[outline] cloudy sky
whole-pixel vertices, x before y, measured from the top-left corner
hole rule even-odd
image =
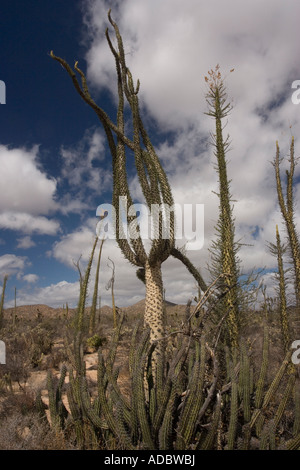
[[[214,122],[207,114],[205,74],[219,63],[233,108],[224,131],[230,135],[231,146],[228,155],[228,172],[231,182],[237,238],[247,245],[240,252],[243,272],[264,266],[270,274],[276,267],[275,259],[268,252],[266,244],[274,241],[276,223],[285,237],[278,206],[272,161],[275,155],[275,142],[279,141],[282,157],[288,157],[291,136],[295,135],[295,155],[299,156],[300,106],[292,102],[293,82],[300,79],[299,40],[300,3],[290,0],[243,0],[185,0],[128,0],[116,1],[94,0],[2,0],[0,8],[0,78],[5,84],[5,101],[0,107],[0,283],[5,274],[9,274],[5,306],[12,306],[16,287],[18,305],[41,303],[53,306],[76,305],[78,294],[78,261],[83,271],[91,250],[97,223],[96,210],[99,205],[111,202],[112,177],[110,156],[102,129],[95,114],[78,96],[67,73],[49,55],[51,50],[73,65],[76,59],[87,74],[90,89],[97,103],[115,120],[116,88],[115,65],[106,41],[107,12],[110,7],[123,37],[127,61],[135,79],[140,78],[140,99],[144,120],[171,184],[176,204],[201,204],[204,208],[204,243],[201,249],[187,251],[189,256],[207,279],[208,250],[215,235],[214,229],[218,216],[218,181],[210,135],[214,130]],[[100,287],[102,304],[110,304],[110,292],[106,287],[111,276],[110,257],[116,265],[115,292],[117,305],[124,307],[144,298],[144,288],[135,275],[135,270],[124,258],[113,240],[106,240],[103,249]],[[167,300],[183,304],[196,293],[195,282],[177,260],[170,259],[162,266]],[[130,174],[130,185],[134,199],[139,203],[140,189],[135,174]],[[300,198],[300,164],[296,168],[295,201]],[[270,286],[272,275],[268,274],[264,281]],[[295,222],[300,226],[299,204]],[[287,169],[287,161],[282,162],[282,170]],[[178,240],[178,246],[182,246],[185,240]]]

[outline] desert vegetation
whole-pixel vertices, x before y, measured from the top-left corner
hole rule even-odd
[[[213,143],[219,182],[219,216],[216,228],[216,238],[211,247],[211,278],[207,283],[184,252],[176,247],[173,212],[167,221],[161,212],[155,229],[158,234],[147,251],[140,236],[121,237],[121,220],[116,220],[117,242],[126,259],[136,267],[138,277],[145,286],[145,302],[132,309],[116,309],[114,301],[114,265],[111,280],[112,309],[97,309],[98,279],[101,273],[102,238],[96,236],[88,265],[80,280],[80,292],[77,309],[63,308],[46,314],[36,307],[33,315],[26,315],[22,307],[3,310],[6,280],[3,285],[0,309],[0,330],[7,347],[7,364],[0,365],[0,449],[173,450],[300,450],[300,388],[299,367],[292,359],[292,342],[299,330],[299,238],[294,219],[294,138],[291,144],[286,199],[283,195],[278,142],[273,165],[279,206],[286,226],[287,242],[282,244],[278,227],[274,227],[275,243],[268,246],[278,261],[278,296],[269,298],[257,277],[248,276],[246,282],[240,271],[239,243],[235,238],[235,225],[226,158],[228,139],[223,137],[223,120],[231,110],[221,72],[218,66],[206,76],[208,113],[215,123]],[[85,75],[76,62],[73,70],[65,60],[51,53],[51,57],[60,63],[70,76],[78,94],[95,112],[106,134],[113,164],[113,203],[119,215],[120,196],[132,203],[126,170],[127,159],[133,159],[146,203],[173,206],[172,189],[143,123],[138,100],[139,82],[135,83],[127,64],[121,34],[109,11],[108,17],[116,38],[116,49],[107,29],[106,35],[109,47],[115,60],[118,88],[118,109],[115,123],[94,101],[90,94]],[[184,264],[199,286],[199,293],[194,306],[190,300],[185,307],[168,305],[164,300],[161,266],[171,255]],[[86,307],[92,263],[97,263],[92,307]],[[293,279],[293,296],[287,297],[286,266]],[[30,386],[30,377],[44,371],[42,384]],[[138,230],[137,215],[127,215],[127,223]],[[262,295],[261,305],[254,307],[253,301],[259,289]],[[163,238],[163,232],[168,221],[171,237]],[[132,137],[126,134],[126,129],[132,129]]]

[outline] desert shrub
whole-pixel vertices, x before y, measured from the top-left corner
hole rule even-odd
[[[42,362],[39,367],[39,369],[47,370],[50,369],[60,369],[61,364],[67,361],[68,361],[68,356],[67,352],[64,347],[52,347],[50,354],[44,357]]]
[[[66,440],[64,435],[49,427],[48,423],[35,412],[31,412],[24,416],[23,416],[17,412],[15,412],[0,422],[0,450],[71,450],[75,449],[70,440]]]
[[[28,354],[27,345],[25,339],[23,335],[16,331],[11,332],[6,330],[4,335],[2,336],[6,344],[6,364],[1,366],[0,371],[0,377],[4,374],[8,374],[13,382],[26,383],[27,380],[30,374],[28,359],[27,358]]]
[[[6,417],[11,415],[15,413],[24,416],[35,409],[35,393],[27,388],[19,388],[18,390],[14,391],[10,389],[6,391],[5,395],[2,399],[0,413],[0,420],[2,420]]]
[[[86,343],[86,345],[89,351],[95,352],[106,342],[106,338],[103,337],[98,335],[99,334],[96,334],[91,337],[87,338]]]
[[[28,354],[30,362],[33,367],[37,367],[41,363],[43,356],[50,353],[53,345],[53,339],[50,331],[41,325],[37,325],[35,328],[30,331],[25,340],[27,344],[28,348]]]

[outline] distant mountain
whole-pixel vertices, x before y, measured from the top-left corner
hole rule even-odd
[[[18,317],[36,317],[40,315],[45,316],[49,316],[53,317],[61,314],[66,310],[63,307],[57,308],[50,307],[46,305],[42,304],[35,304],[31,305],[16,306],[16,310],[13,306],[4,310],[4,315],[9,316],[14,314],[14,311]],[[143,313],[145,308],[145,299],[142,299],[134,304],[126,307],[121,307],[117,305],[118,308],[128,314],[132,313],[134,314]],[[178,305],[169,301],[165,301],[165,306],[168,311],[173,311],[184,312],[186,305]],[[101,308],[101,312],[105,314],[110,314],[112,311],[112,307],[104,304]],[[77,309],[69,308],[69,312],[75,311]],[[85,309],[88,311],[90,310],[90,306]]]

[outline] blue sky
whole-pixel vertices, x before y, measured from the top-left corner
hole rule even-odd
[[[82,270],[87,261],[95,234],[97,205],[111,201],[111,160],[102,130],[93,111],[79,98],[66,72],[48,54],[52,50],[73,65],[76,59],[87,75],[90,88],[95,99],[114,119],[116,90],[114,61],[107,45],[104,33],[108,25],[107,12],[110,7],[123,36],[128,62],[134,76],[141,80],[140,99],[145,121],[172,186],[174,199],[177,204],[204,203],[205,217],[205,242],[203,249],[188,251],[192,261],[207,275],[208,252],[218,214],[217,187],[213,153],[209,142],[214,123],[206,114],[204,75],[219,62],[233,107],[226,129],[232,142],[228,158],[228,171],[231,178],[238,238],[253,246],[242,248],[241,255],[244,271],[264,266],[271,272],[277,265],[266,249],[266,243],[275,239],[275,224],[279,225],[284,235],[277,204],[274,176],[271,161],[275,155],[275,141],[279,140],[282,156],[288,155],[291,134],[295,136],[296,157],[299,153],[300,106],[292,103],[292,81],[300,79],[300,64],[298,56],[300,5],[292,0],[281,1],[195,0],[126,0],[110,2],[102,0],[27,1],[3,0],[0,7],[0,79],[6,83],[6,104],[0,106],[0,178],[1,190],[0,213],[0,283],[5,273],[9,275],[6,294],[6,306],[12,305],[16,286],[18,305],[44,303],[53,306],[76,305],[78,293],[78,273],[73,263],[80,259]],[[110,294],[106,287],[111,275],[108,258],[113,259],[116,265],[115,291],[118,305],[129,305],[143,298],[144,290],[133,269],[122,255],[112,239],[104,243],[100,286],[102,302],[110,304]],[[167,300],[184,303],[196,293],[195,282],[177,261],[170,259],[163,265]],[[135,201],[142,199],[136,176],[131,174],[130,186]],[[299,165],[296,170],[295,200],[300,200]],[[272,275],[266,275],[265,282],[272,290]],[[298,226],[300,217],[298,205],[295,219]]]
[[[97,193],[87,194],[72,185],[64,175],[62,148],[69,149],[81,146],[82,152],[89,151],[91,139],[97,125],[96,117],[84,106],[80,106],[73,89],[62,70],[48,55],[52,48],[72,62],[77,59],[83,63],[85,50],[83,45],[84,33],[81,2],[71,1],[41,2],[29,1],[9,1],[1,3],[1,48],[0,52],[1,78],[6,84],[6,104],[0,108],[2,159],[9,162],[5,183],[9,188],[9,193],[3,196],[0,244],[2,264],[1,274],[8,273],[7,300],[11,297],[15,285],[18,292],[30,295],[32,289],[44,288],[61,281],[77,282],[78,272],[55,259],[50,253],[54,243],[61,237],[71,232],[87,217],[95,217]],[[109,166],[109,160],[102,165]],[[104,193],[99,190],[99,198]]]

